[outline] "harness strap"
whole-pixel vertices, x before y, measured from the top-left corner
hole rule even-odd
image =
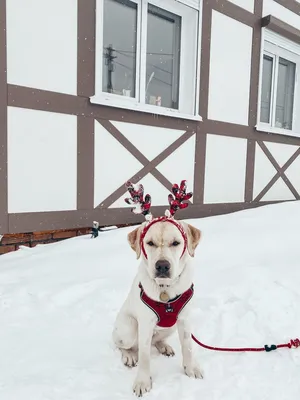
[[[167,302],[162,302],[151,299],[145,292],[140,282],[139,284],[140,292],[140,298],[143,303],[149,308],[153,311],[157,318],[157,326],[167,328],[172,327],[177,321],[178,317],[180,313],[193,296],[194,292],[194,287],[193,283],[188,290],[172,299]]]

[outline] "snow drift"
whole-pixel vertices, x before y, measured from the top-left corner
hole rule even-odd
[[[137,267],[135,256],[125,240],[131,227],[101,233],[97,239],[84,236],[49,245],[41,245],[33,249],[26,248],[0,257],[0,400],[88,400],[133,399],[132,386],[136,371],[125,368],[112,342],[111,333],[115,316],[129,288]],[[195,281],[194,334],[205,343],[217,346],[261,346],[268,344],[285,342],[300,336],[300,264],[299,228],[300,214],[300,202],[292,202],[222,216],[188,221],[200,229],[204,233],[195,258]],[[298,400],[300,392],[300,350],[279,350],[269,353],[219,353],[196,347],[196,354],[204,371],[204,380],[192,380],[182,373],[179,342],[175,334],[170,343],[178,351],[174,358],[166,359],[153,349],[152,363],[153,389],[145,398],[157,400],[165,396],[177,400]]]

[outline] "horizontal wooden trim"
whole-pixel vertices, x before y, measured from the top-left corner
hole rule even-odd
[[[227,0],[209,0],[209,4],[212,8],[213,9],[225,15],[238,21],[251,27],[252,27],[256,24],[258,20],[256,15],[245,9]]]
[[[227,122],[212,120],[208,120],[201,123],[200,127],[200,131],[204,133],[239,138],[252,139],[256,141],[260,140],[261,141],[279,143],[283,144],[300,145],[300,138],[291,136],[276,134],[270,132],[266,132],[258,131],[253,127],[245,125],[241,125]]]
[[[226,122],[214,120],[206,120],[203,124],[201,131],[205,131],[203,133],[220,135],[236,137],[245,138],[249,138],[254,131],[254,128],[250,127],[247,125],[243,125]]]
[[[269,15],[264,17],[261,21],[261,25],[262,27],[266,27],[276,33],[281,35],[290,40],[299,44],[300,44],[300,30],[299,30],[292,26],[286,23],[271,15]]]
[[[271,142],[283,144],[298,145],[299,147],[300,143],[300,137],[291,136],[278,134],[271,132],[265,132],[254,129],[253,131],[253,135],[251,137],[256,140],[260,140],[266,142]]]
[[[80,116],[127,122],[132,123],[183,130],[196,130],[198,121],[189,120],[180,118],[150,114],[139,111],[129,110],[99,105],[90,104],[89,98],[56,92],[10,84],[8,86],[8,106],[36,110]]]
[[[201,133],[206,133],[265,141],[279,143],[300,145],[300,138],[264,132],[258,132],[253,126],[243,125],[213,120],[206,120],[202,122],[192,121],[182,119],[174,117],[152,115],[138,111],[124,110],[121,109],[90,104],[88,98],[66,94],[9,84],[8,87],[8,106],[36,110],[80,116],[113,121],[121,121],[130,123],[175,129],[185,130],[190,132],[198,130]]]
[[[94,220],[98,221],[101,226],[109,226],[113,225],[141,223],[144,218],[134,215],[127,206],[126,208],[82,210],[49,212],[24,213],[14,214],[9,214],[9,228],[10,233],[22,233],[38,231],[49,230],[49,226],[54,230],[79,228],[92,226]],[[183,219],[200,218],[230,213],[246,209],[254,208],[271,204],[281,203],[282,201],[269,202],[225,203],[214,204],[192,205],[186,209],[178,212],[175,216],[179,219]],[[167,207],[167,206],[152,207],[152,211],[154,216],[164,215],[163,214]]]

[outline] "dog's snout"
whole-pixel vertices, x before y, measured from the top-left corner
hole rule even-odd
[[[170,262],[166,260],[158,260],[155,265],[156,271],[157,276],[163,276],[167,277],[169,274],[170,266]]]

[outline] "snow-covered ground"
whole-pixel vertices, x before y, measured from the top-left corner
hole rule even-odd
[[[131,388],[137,370],[130,370],[122,365],[119,352],[115,349],[111,339],[111,332],[115,316],[129,288],[137,267],[135,255],[126,243],[126,236],[132,227],[102,233],[97,239],[91,240],[89,235],[50,245],[42,245],[33,249],[23,248],[17,252],[0,257],[0,400],[125,400],[134,398]],[[203,231],[203,237],[195,259],[195,286],[194,333],[203,342],[217,346],[261,346],[268,344],[285,342],[300,335],[300,202],[269,206],[224,216],[189,221]],[[183,375],[178,340],[176,335],[170,340],[178,354],[173,358],[167,359],[153,351],[152,365],[153,389],[145,398],[152,400],[167,398],[179,400],[300,400],[300,348],[295,350],[284,349],[269,353],[219,353],[202,349],[195,344],[196,353],[205,374],[204,380],[193,380]]]

